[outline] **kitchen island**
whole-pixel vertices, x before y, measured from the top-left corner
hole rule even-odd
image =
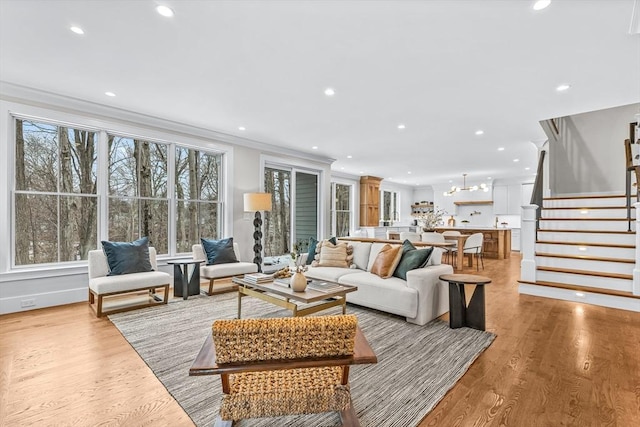
[[[483,243],[483,256],[488,258],[503,259],[510,257],[511,247],[511,228],[475,227],[468,226],[466,227],[436,227],[435,230],[440,233],[444,231],[451,230],[459,231],[463,234],[472,234],[482,232],[484,236]]]

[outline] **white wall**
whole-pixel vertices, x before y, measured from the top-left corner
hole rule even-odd
[[[248,261],[253,260],[253,214],[245,214],[243,210],[243,193],[261,190],[264,155],[278,157],[281,161],[319,171],[321,177],[320,192],[321,202],[320,227],[323,233],[327,229],[329,205],[330,166],[332,159],[301,153],[178,123],[52,94],[2,83],[0,90],[0,239],[4,244],[0,246],[0,314],[77,302],[88,301],[88,281],[86,261],[56,265],[11,268],[11,191],[13,179],[13,134],[11,113],[99,128],[117,130],[160,140],[179,142],[215,150],[225,153],[224,178],[226,191],[222,198],[225,204],[224,231],[225,237],[233,236],[240,246],[242,259]],[[169,257],[159,258],[159,270],[171,273],[170,266],[165,265]],[[35,306],[24,308],[20,304],[26,300],[33,300]]]
[[[557,141],[551,140],[549,144],[550,189],[553,196],[566,194],[587,193],[614,193],[625,194],[625,163],[624,140],[629,138],[629,124],[635,121],[634,115],[640,111],[640,103],[559,118],[561,135]]]

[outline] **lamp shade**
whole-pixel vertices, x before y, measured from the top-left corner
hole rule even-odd
[[[271,193],[245,193],[243,197],[244,197],[244,211],[247,212],[266,211],[270,211],[272,208]]]

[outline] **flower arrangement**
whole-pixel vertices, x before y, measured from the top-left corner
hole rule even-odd
[[[294,264],[294,265],[289,268],[292,270],[295,272],[300,273],[307,271],[307,266],[302,264],[302,257],[299,255],[306,249],[307,243],[299,240],[300,241],[295,242],[290,253],[290,256]]]
[[[419,213],[413,216],[417,218],[418,224],[424,228],[431,229],[442,223],[442,219],[446,212],[436,206],[432,211]]]

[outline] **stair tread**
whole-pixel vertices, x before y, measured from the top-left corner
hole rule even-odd
[[[628,222],[630,218],[595,218],[591,217],[587,218],[542,218],[541,216],[540,221],[596,221],[621,221]]]
[[[536,243],[545,244],[569,245],[582,246],[605,247],[616,248],[635,249],[635,245],[614,244],[602,243],[598,243],[576,242],[560,242],[541,240],[537,240]]]
[[[584,199],[593,199],[616,198],[624,198],[626,197],[625,193],[620,195],[589,195],[569,196],[565,196],[553,197],[543,198],[543,200],[561,200]],[[636,197],[636,194],[630,196],[632,198]]]
[[[611,273],[596,271],[582,270],[562,268],[554,267],[549,267],[539,266],[535,269],[542,271],[556,272],[563,273],[593,276],[632,280],[633,276],[631,274]]]
[[[631,298],[640,299],[640,295],[635,295],[631,292],[619,291],[602,288],[576,285],[572,285],[554,282],[544,281],[538,281],[534,282],[518,280],[520,284],[528,284],[540,286],[552,287],[584,292],[593,293],[603,294],[615,296],[619,296]]]
[[[571,229],[563,230],[565,229],[560,230],[554,229],[539,229],[538,232],[545,232],[562,233],[566,232],[571,233],[589,233],[614,234],[618,234],[635,235],[635,231],[625,231],[603,230],[577,230]]]
[[[572,206],[570,207],[544,207],[540,210],[581,210],[585,209],[587,210],[592,209],[590,210],[603,209],[626,209],[626,206]]]
[[[608,257],[597,257],[585,255],[568,255],[562,254],[544,253],[536,252],[536,256],[546,257],[553,258],[558,258],[575,259],[591,261],[598,261],[611,262],[626,263],[635,264],[635,259],[610,258]]]

